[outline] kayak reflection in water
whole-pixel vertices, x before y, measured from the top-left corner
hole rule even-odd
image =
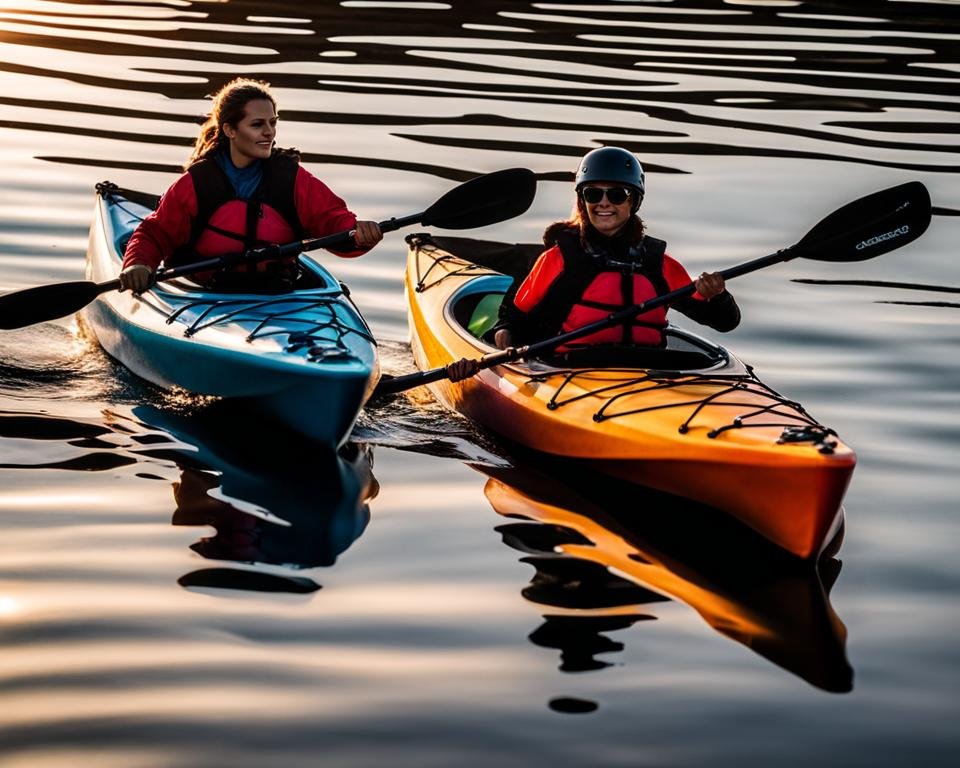
[[[537,342],[606,318],[612,313],[693,283],[697,292],[671,305],[689,318],[724,333],[738,326],[741,313],[720,272],[703,273],[693,282],[682,265],[666,253],[666,242],[646,235],[644,223],[637,214],[645,193],[645,175],[634,154],[617,147],[602,147],[584,155],[575,177],[576,204],[569,219],[550,224],[543,235],[545,249],[524,279],[515,283],[505,296],[494,332],[494,342],[500,349]],[[626,321],[559,346],[555,353],[562,354],[588,350],[600,357],[612,348],[664,346],[667,307],[658,307]],[[457,381],[477,373],[476,363],[462,358],[446,368],[450,381]]]
[[[278,117],[276,99],[265,82],[240,78],[227,83],[213,97],[213,107],[199,134],[185,172],[164,194],[157,209],[140,224],[128,243],[120,276],[122,289],[141,293],[150,287],[160,263],[173,266],[260,247],[327,235],[346,230],[355,230],[354,242],[336,255],[350,257],[363,254],[383,238],[377,221],[359,221],[337,194],[301,166],[297,150],[275,148]],[[193,275],[194,280],[216,290],[275,293],[293,289],[298,272],[296,255],[283,260],[262,261],[254,265],[239,264],[225,271]]]
[[[173,484],[174,510],[171,523],[176,526],[211,526],[215,531],[192,544],[191,549],[208,560],[225,561],[222,567],[199,569],[183,575],[178,581],[184,587],[210,587],[258,591],[305,593],[317,591],[321,586],[303,572],[331,566],[363,534],[370,519],[369,502],[377,496],[380,488],[373,474],[373,451],[369,445],[349,442],[336,451],[323,450],[291,433],[279,441],[250,440],[251,435],[267,435],[266,426],[249,413],[222,400],[191,413],[138,405],[134,415],[155,430],[162,430],[174,443],[152,442],[142,452],[162,460],[174,462],[180,469],[180,479]]]
[[[537,570],[522,595],[542,609],[543,624],[528,637],[536,645],[561,651],[561,672],[597,671],[612,664],[597,657],[624,650],[624,643],[606,635],[667,616],[657,606],[670,599],[688,605],[714,630],[825,692],[844,693],[853,688],[853,671],[846,657],[846,628],[830,604],[829,593],[840,572],[841,562],[834,557],[841,543],[842,530],[813,564],[796,561],[746,527],[702,504],[647,489],[643,490],[539,457],[540,468],[528,460],[510,468],[474,466],[489,477],[484,492],[495,511],[510,521],[497,527],[507,545],[524,553],[523,561]]]
[[[216,534],[200,539],[190,548],[207,559],[283,566],[300,570],[334,565],[338,557],[363,533],[370,519],[368,502],[378,494],[378,486],[371,473],[372,457],[368,447],[349,442],[334,455],[317,457],[309,473],[298,482],[292,473],[274,473],[262,478],[259,488],[251,481],[252,475],[241,477],[220,476],[188,466],[182,468],[180,481],[174,485],[174,496],[177,506],[172,519],[173,525],[210,525]],[[245,486],[253,498],[236,497],[232,484]]]

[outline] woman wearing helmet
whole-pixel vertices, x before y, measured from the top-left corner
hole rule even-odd
[[[495,335],[495,343],[501,348],[538,341],[603,319],[614,312],[686,285],[692,281],[683,267],[665,252],[666,242],[646,235],[644,224],[637,214],[645,192],[644,172],[633,154],[619,147],[603,147],[589,152],[582,160],[575,178],[576,206],[570,219],[550,224],[544,234],[544,250],[525,279],[505,297]],[[697,292],[671,306],[694,320],[719,331],[730,331],[739,324],[740,312],[720,273],[703,273],[694,281]],[[556,349],[560,353],[601,345],[662,347],[666,324],[666,307],[651,310],[619,325],[595,332]]]

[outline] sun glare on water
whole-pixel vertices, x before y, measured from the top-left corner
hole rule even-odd
[[[97,509],[104,503],[104,495],[100,493],[89,494],[73,493],[48,493],[32,492],[32,493],[0,495],[0,509],[21,509],[25,508],[62,509]]]
[[[7,0],[7,2],[0,3],[0,12],[9,11],[38,11],[51,12],[64,11],[75,6],[66,3],[56,2],[49,0]]]
[[[19,606],[16,600],[10,597],[3,596],[5,597],[0,597],[0,617],[10,616],[18,612]]]

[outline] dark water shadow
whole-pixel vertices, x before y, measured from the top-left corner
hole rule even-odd
[[[829,593],[842,567],[837,557],[842,531],[816,564],[804,563],[786,554],[718,510],[665,494],[621,483],[568,462],[525,456],[511,468],[475,467],[488,477],[484,492],[495,510],[511,521],[497,527],[507,545],[525,554],[522,560],[537,570],[523,594],[527,599],[552,609],[578,609],[581,614],[552,611],[544,615],[544,624],[530,635],[532,643],[560,650],[562,671],[598,670],[610,664],[594,657],[622,650],[623,646],[605,635],[656,617],[638,608],[676,599],[693,608],[713,629],[821,690],[839,693],[852,691],[853,671],[846,657],[846,629],[830,604]]]
[[[598,144],[618,143],[642,155],[666,153],[677,158],[676,166],[648,167],[649,171],[689,173],[682,158],[701,155],[813,159],[847,163],[853,147],[882,151],[858,163],[925,172],[957,170],[937,159],[910,158],[912,152],[934,148],[945,156],[960,153],[960,146],[930,142],[930,135],[956,133],[956,122],[877,121],[875,115],[897,111],[955,113],[953,63],[958,59],[960,19],[943,5],[878,0],[868,8],[852,0],[804,2],[794,9],[744,3],[720,13],[696,0],[677,0],[651,14],[613,4],[540,6],[524,0],[476,0],[472,3],[405,5],[401,12],[390,4],[303,3],[279,0],[269,5],[273,19],[252,18],[248,3],[204,3],[201,18],[137,31],[137,8],[83,5],[82,23],[66,4],[3,33],[9,43],[80,55],[153,58],[159,66],[143,70],[169,80],[129,77],[121,67],[114,72],[61,71],[36,59],[30,64],[0,61],[0,68],[15,74],[128,92],[153,92],[175,100],[201,99],[239,71],[265,71],[278,89],[321,90],[330,95],[363,93],[372,104],[385,95],[423,100],[423,114],[384,115],[379,110],[291,109],[283,118],[314,124],[396,125],[395,137],[411,145],[403,157],[306,154],[305,161],[394,169],[456,180],[472,177],[478,170],[419,161],[423,147],[439,145],[551,157],[567,178],[570,160]],[[75,113],[123,119],[130,111],[105,105],[39,101],[18,94],[0,99],[0,104],[55,111],[57,120],[5,120],[0,128],[188,147],[189,139],[105,125],[92,127]],[[468,138],[488,126],[577,131],[585,136],[582,145],[540,143],[509,138]],[[133,160],[118,153],[111,157],[42,156],[53,162],[123,169],[176,171],[170,164]],[[739,132],[735,144],[688,140],[705,126]],[[825,112],[834,119],[820,124],[768,117],[783,111]],[[592,108],[624,113],[626,119],[595,123],[577,115]],[[498,114],[463,113],[464,99],[496,101]],[[190,64],[175,78],[160,65],[172,53]],[[144,115],[164,123],[196,123],[200,115]],[[337,63],[320,72],[296,65],[328,55]],[[636,127],[639,115],[666,122],[668,131]],[[698,85],[696,74],[719,78],[715,89]],[[119,20],[133,31],[121,38],[112,34]],[[545,105],[563,118],[533,117]],[[434,133],[404,131],[405,126],[438,130]],[[794,149],[800,139],[819,148]],[[873,119],[835,119],[844,113]],[[890,150],[904,152],[900,159],[884,156]]]
[[[874,287],[895,290],[903,290],[953,294],[960,294],[960,287],[942,286],[891,281],[867,280],[839,280],[817,279],[795,279],[791,281],[804,284],[832,286]],[[874,303],[945,308],[960,308],[960,303],[934,300],[907,300],[879,299]]]
[[[4,440],[14,441],[19,450],[3,451],[20,460],[0,462],[0,469],[34,470],[55,469],[88,472],[106,471],[136,464],[141,460],[131,449],[135,450],[139,445],[122,431],[118,431],[101,415],[87,417],[58,415],[39,410],[13,410],[14,402],[7,402],[6,407],[0,409],[0,449]],[[30,451],[22,450],[23,445],[30,445]]]

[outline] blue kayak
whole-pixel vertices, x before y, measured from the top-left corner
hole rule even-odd
[[[201,395],[247,400],[299,434],[326,445],[339,446],[345,441],[380,376],[377,345],[363,317],[345,293],[345,289],[320,263],[300,254],[301,273],[293,290],[281,294],[215,293],[183,278],[160,282],[141,296],[115,291],[102,294],[82,312],[82,318],[107,353],[138,376],[165,389]],[[104,183],[98,189],[86,260],[86,278],[98,282],[116,279],[121,267],[124,247],[139,222],[150,213],[149,196],[130,193]]]

